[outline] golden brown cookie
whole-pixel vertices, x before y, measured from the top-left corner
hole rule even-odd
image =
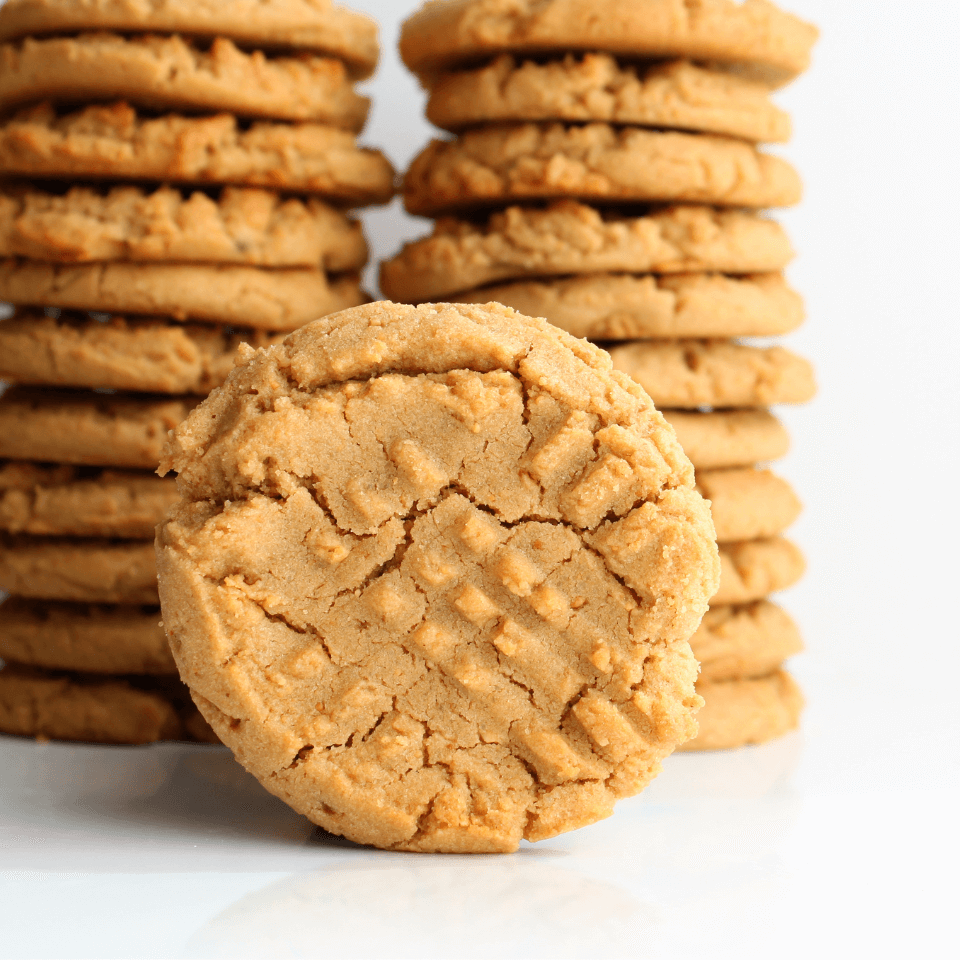
[[[16,304],[108,313],[115,312],[166,316],[179,321],[193,320],[273,331],[290,331],[320,316],[368,301],[357,275],[352,273],[328,276],[324,270],[296,268],[267,270],[256,267],[227,264],[131,263],[61,264],[19,259],[0,260],[0,299]]]
[[[644,338],[776,336],[798,328],[805,318],[802,298],[787,285],[781,274],[769,273],[735,276],[715,274],[633,275],[598,273],[567,277],[514,281],[456,293],[450,299],[465,303],[501,302],[527,315],[542,317],[577,337],[604,340]]]
[[[126,681],[59,672],[55,673],[8,665],[0,669],[0,732],[22,736],[102,743],[138,744],[164,740],[184,739],[184,724],[173,701],[160,691],[140,688]]]
[[[766,539],[725,543],[720,547],[721,569],[720,587],[710,601],[712,606],[734,605],[752,602],[794,585],[803,575],[806,565],[803,555],[797,546],[783,537],[773,537]]]
[[[698,490],[710,503],[718,541],[725,543],[771,537],[786,530],[799,516],[802,506],[792,487],[787,481],[768,470],[751,467],[740,467],[720,470],[698,470],[696,476]]]
[[[238,116],[323,123],[359,132],[366,121],[370,100],[355,93],[343,61],[306,55],[279,57],[242,51],[228,39],[219,36],[206,48],[179,36],[140,35],[130,37],[107,33],[85,33],[78,36],[22,40],[0,46],[0,101],[7,105],[50,99],[59,103],[124,100],[149,109],[179,109],[189,111],[230,112]]]
[[[164,479],[147,472],[120,471],[0,460],[0,531],[45,536],[115,537],[125,539],[151,539],[156,526],[177,499],[176,487],[172,480]]]
[[[816,391],[812,365],[806,360],[782,347],[755,347],[724,340],[684,340],[656,340],[635,342],[609,348],[614,367],[637,380],[659,408],[694,409],[705,407],[740,408],[763,407],[775,404],[798,404],[811,400]]]
[[[691,646],[701,666],[699,684],[765,676],[773,672],[787,659],[802,651],[803,645],[798,628],[790,616],[780,607],[765,600],[741,606],[711,606],[691,641]]]
[[[660,209],[643,216],[626,216],[601,210],[570,200],[554,202],[545,209],[514,207],[493,214],[483,223],[445,218],[436,223],[432,235],[407,244],[397,255],[381,264],[380,285],[385,295],[399,302],[424,302],[440,300],[462,291],[507,280],[604,271],[668,273],[703,271],[745,273],[781,270],[794,254],[786,234],[776,222],[742,211],[723,211],[701,206],[677,206]]]
[[[399,850],[504,851],[608,816],[616,799],[639,791],[692,726],[692,659],[686,644],[717,581],[709,511],[692,489],[692,470],[659,414],[636,384],[612,371],[606,354],[547,325],[496,305],[408,307],[373,304],[327,318],[248,358],[174,435],[162,465],[177,470],[183,502],[157,532],[164,619],[178,666],[212,727],[265,786],[325,828],[362,842]]]
[[[199,190],[189,194],[167,187],[149,191],[134,186],[118,186],[104,192],[75,186],[62,196],[30,188],[0,189],[0,256],[19,256],[60,262],[119,261],[228,263],[273,267],[321,267],[331,272],[354,271],[365,265],[368,251],[360,224],[318,199],[298,200],[260,189],[227,187],[215,198]]]
[[[789,447],[789,437],[786,428],[776,417],[764,410],[746,410],[716,411],[707,413],[671,410],[666,410],[662,413],[674,429],[685,452],[698,470],[738,467],[775,460],[785,456]]]
[[[353,134],[328,125],[260,122],[242,128],[233,114],[221,113],[214,116],[142,115],[125,103],[90,107],[61,116],[47,103],[23,110],[0,123],[0,173],[66,179],[152,180],[190,184],[231,184],[321,195],[353,207],[387,202],[394,194],[394,171],[384,156],[377,150],[358,148]]]
[[[0,589],[12,595],[36,599],[115,604],[155,605],[158,601],[154,550],[151,541],[130,541],[0,535]]]
[[[0,40],[10,40],[30,35],[71,34],[92,30],[125,33],[151,32],[184,34],[204,38],[227,37],[244,46],[289,48],[322,52],[343,59],[358,77],[369,77],[376,65],[379,52],[376,23],[370,18],[329,0],[232,0],[227,7],[219,0],[150,0],[149,4],[135,0],[7,0],[0,12]]]
[[[160,620],[159,607],[112,606],[32,600],[12,596],[0,605],[0,659],[41,668],[110,674],[176,675],[176,668]]]
[[[782,669],[765,677],[717,682],[698,682],[697,689],[706,702],[698,715],[699,734],[679,748],[686,751],[729,749],[745,745],[763,743],[781,736],[797,728],[804,703],[803,695],[793,679]]]
[[[405,208],[414,215],[435,216],[456,211],[520,201],[567,198],[604,203],[678,202],[754,208],[794,205],[800,200],[801,186],[796,170],[781,158],[760,152],[745,141],[711,135],[655,131],[597,123],[574,125],[529,123],[492,125],[465,131],[457,140],[433,140],[413,161],[405,176],[403,189]]]
[[[757,142],[786,142],[791,134],[790,116],[772,103],[768,85],[724,71],[706,68],[684,60],[650,64],[622,63],[606,53],[588,53],[547,60],[520,60],[507,54],[477,68],[443,73],[432,79],[425,114],[435,126],[454,132],[479,124],[495,122],[599,122],[720,134]]]
[[[770,81],[782,82],[806,70],[818,29],[764,0],[736,3],[731,0],[528,0],[451,0],[427,3],[403,24],[399,49],[404,62],[413,72],[424,73],[505,52],[536,54],[553,51],[603,51],[636,59],[675,57],[753,65]]]
[[[251,330],[237,331],[212,325],[180,324],[161,318],[99,317],[63,312],[58,316],[48,316],[37,311],[23,310],[6,320],[0,320],[0,379],[29,384],[69,387],[101,388],[130,391],[205,395],[221,384],[232,368],[239,343],[247,343],[257,349],[280,341],[285,334]]]
[[[14,387],[0,397],[0,458],[81,465],[155,469],[168,432],[181,422],[199,399],[193,398],[164,399],[88,392],[75,392]]]

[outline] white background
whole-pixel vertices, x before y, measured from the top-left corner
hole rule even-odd
[[[789,9],[821,25],[812,72],[779,96],[795,118],[796,137],[783,152],[802,170],[808,189],[802,208],[781,215],[800,253],[789,275],[808,300],[810,321],[786,342],[816,361],[821,389],[815,404],[785,413],[794,435],[794,450],[783,466],[808,506],[793,532],[809,556],[810,574],[783,599],[803,627],[809,650],[793,667],[810,700],[802,732],[772,745],[724,754],[673,757],[653,786],[602,824],[501,857],[440,857],[378,853],[322,836],[259,788],[221,750],[173,745],[126,751],[0,739],[0,957],[669,957],[944,956],[954,952],[960,788],[958,484],[960,333],[960,147],[958,71],[960,4],[955,0],[789,0]],[[420,93],[395,56],[396,27],[413,3],[352,0],[383,23],[384,63],[369,92],[377,99],[366,141],[384,148],[401,169],[428,138]],[[391,208],[366,217],[375,252],[386,256],[428,227]]]

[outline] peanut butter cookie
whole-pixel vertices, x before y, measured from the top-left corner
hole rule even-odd
[[[801,197],[801,184],[795,169],[781,158],[761,152],[744,141],[711,135],[655,131],[597,123],[578,125],[524,123],[492,125],[468,130],[455,140],[433,140],[413,161],[404,179],[404,204],[411,214],[429,216],[524,200],[570,198],[602,203],[679,202],[755,208],[795,205]]]
[[[629,275],[609,273],[590,273],[569,277],[521,280],[455,293],[449,299],[464,303],[500,302],[530,316],[542,317],[575,336],[597,340],[623,340],[642,338],[778,336],[798,328],[805,318],[803,300],[777,272],[733,276],[705,273],[662,275]]]
[[[0,190],[0,257],[18,256],[62,262],[119,261],[228,263],[272,267],[319,267],[332,272],[355,271],[365,264],[368,250],[359,224],[317,198],[302,201],[259,189],[227,187],[215,198],[199,191],[187,194],[167,186],[150,192],[131,186],[118,186],[103,192],[76,186],[62,196],[29,188]]]
[[[718,606],[749,603],[794,585],[802,576],[805,571],[805,560],[799,548],[783,536],[764,539],[726,543],[720,547],[721,573],[719,588],[710,601],[713,606]]]
[[[156,605],[158,601],[156,563],[151,542],[0,535],[0,589],[16,596],[37,599],[113,604]]]
[[[9,40],[31,35],[72,34],[87,31],[174,33],[206,38],[227,37],[245,46],[310,50],[329,54],[344,60],[358,77],[369,77],[376,65],[379,52],[376,23],[369,17],[328,0],[232,0],[227,7],[219,0],[152,0],[146,4],[137,0],[7,0],[0,11],[0,40]]]
[[[674,429],[685,452],[698,470],[738,467],[775,460],[785,456],[789,447],[789,435],[782,422],[765,410],[740,410],[701,412],[666,410],[662,413]]]
[[[361,290],[359,276],[352,273],[329,276],[322,269],[284,268],[269,270],[244,265],[208,264],[103,262],[88,264],[61,264],[15,258],[0,261],[0,299],[16,304],[108,313],[115,312],[166,316],[179,321],[193,320],[273,331],[290,331],[318,317],[366,302],[370,298]]]
[[[188,184],[230,184],[320,195],[353,207],[387,202],[394,194],[394,170],[378,150],[357,148],[354,134],[329,126],[310,123],[292,124],[259,121],[244,129],[232,114],[222,113],[213,116],[141,115],[127,103],[90,107],[60,116],[49,103],[25,109],[0,122],[0,173],[33,177],[174,182]]]
[[[710,502],[718,542],[726,543],[771,537],[786,530],[799,516],[802,506],[789,482],[768,470],[751,467],[742,467],[720,470],[697,470],[697,490]]]
[[[303,55],[295,58],[266,56],[260,51],[250,53],[239,50],[229,39],[217,37],[207,50],[180,36],[120,36],[106,32],[48,39],[29,39],[0,46],[0,101],[7,105],[48,99],[60,103],[125,100],[150,110],[179,109],[190,111],[229,112],[239,116],[324,123],[356,132],[364,127],[370,100],[355,93],[344,65],[340,60]]]
[[[790,116],[770,102],[770,86],[728,72],[705,68],[683,60],[642,66],[620,62],[608,54],[590,53],[543,62],[504,55],[476,69],[446,72],[432,79],[426,115],[434,125],[452,132],[485,123],[498,122],[593,121],[720,134],[758,142],[786,142],[791,131]]]
[[[811,49],[819,33],[816,28],[765,0],[747,0],[743,4],[727,0],[630,0],[496,0],[435,0],[427,3],[404,23],[400,41],[401,58],[412,71],[423,74],[505,52],[536,54],[552,51],[604,51],[636,58],[687,57],[695,60],[754,65],[758,74],[771,82],[785,82],[807,68]]]
[[[0,461],[0,531],[46,536],[115,537],[125,539],[151,539],[156,526],[177,499],[175,483],[148,473],[11,461]]]
[[[784,230],[771,220],[741,211],[723,211],[701,206],[674,206],[641,216],[625,216],[601,211],[574,201],[557,201],[545,209],[514,207],[493,214],[482,224],[445,217],[436,223],[432,235],[407,244],[396,256],[381,265],[380,285],[385,295],[403,302],[425,302],[444,299],[465,289],[521,278],[607,271],[641,273],[682,273],[712,271],[742,274],[783,269],[794,255]]]
[[[160,620],[159,606],[112,606],[32,600],[12,596],[0,605],[0,657],[9,662],[51,669],[111,674],[176,675],[176,669]]]
[[[498,305],[405,307],[385,302],[327,317],[248,359],[174,434],[161,466],[176,470],[183,501],[157,533],[164,620],[181,674],[213,728],[264,785],[324,828],[382,848],[429,851],[507,851],[608,816],[616,799],[638,792],[658,770],[660,760],[693,731],[695,665],[687,643],[716,585],[717,569],[709,510],[693,489],[692,468],[648,397],[596,348]]]
[[[698,714],[699,733],[696,738],[684,744],[680,749],[689,751],[723,749],[729,749],[745,745],[763,743],[781,736],[796,728],[804,705],[803,695],[795,682],[786,671],[779,670],[765,677],[717,682],[698,683],[697,688],[704,699],[704,706]]]
[[[230,371],[240,342],[260,349],[280,341],[285,334],[252,330],[238,331],[213,325],[179,324],[163,318],[140,318],[113,316],[105,319],[62,311],[59,316],[51,316],[25,309],[0,322],[0,378],[26,384],[67,387],[103,388],[126,391],[205,395],[221,384]]]

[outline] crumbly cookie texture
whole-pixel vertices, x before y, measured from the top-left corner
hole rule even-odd
[[[116,606],[29,600],[19,597],[10,597],[0,605],[0,657],[9,662],[51,669],[111,674],[176,675],[176,668],[160,620],[160,608],[145,606]]]
[[[789,448],[789,435],[784,425],[767,410],[733,410],[702,412],[663,410],[663,414],[674,429],[685,452],[698,470],[745,466],[776,460],[785,456]]]
[[[260,189],[227,187],[214,198],[199,190],[188,194],[166,186],[150,191],[135,186],[117,186],[105,192],[77,186],[60,196],[30,188],[10,188],[0,191],[0,256],[17,256],[60,262],[118,261],[228,263],[272,267],[320,267],[333,272],[354,271],[365,265],[368,252],[360,224],[317,198],[298,200]]]
[[[712,598],[711,604],[717,606],[750,603],[792,586],[801,579],[806,567],[803,555],[797,546],[782,536],[769,538],[723,544],[720,549],[721,573],[719,588]]]
[[[0,173],[49,178],[152,180],[191,184],[231,184],[321,195],[351,206],[385,203],[394,195],[394,170],[380,151],[358,148],[353,133],[314,123],[290,124],[261,121],[243,129],[233,114],[222,113],[212,116],[142,115],[126,103],[90,107],[60,116],[48,102],[21,111],[0,123]]]
[[[771,537],[784,531],[797,519],[803,507],[789,482],[769,470],[750,467],[741,467],[718,470],[697,470],[697,489],[710,503],[718,541],[724,543]]]
[[[685,340],[668,341],[640,341],[610,348],[614,367],[637,380],[660,408],[741,407],[764,407],[775,404],[799,404],[811,400],[816,390],[812,365],[806,360],[782,347],[755,347],[722,340]]]
[[[152,35],[125,37],[105,32],[47,39],[31,39],[0,45],[0,101],[7,105],[48,99],[68,103],[102,100],[126,100],[151,109],[178,109],[233,113],[239,116],[324,123],[354,131],[361,130],[367,118],[369,99],[356,93],[342,61],[305,55],[297,57],[267,57],[261,52],[242,52],[227,38],[217,37],[207,50],[179,36]]]
[[[262,47],[283,47],[327,53],[344,60],[358,78],[369,76],[375,68],[379,52],[376,23],[370,18],[327,0],[231,0],[228,7],[220,0],[48,0],[8,0],[0,11],[0,40],[11,40],[31,35],[68,34],[90,31],[116,31],[122,33],[175,33],[209,38],[226,37],[244,45]]]
[[[504,55],[476,69],[446,72],[433,79],[425,114],[434,125],[452,132],[483,123],[499,122],[594,121],[719,134],[759,142],[786,142],[792,130],[789,115],[771,103],[769,86],[728,72],[706,68],[681,60],[642,66],[620,63],[610,54],[588,53],[544,62]]]
[[[721,274],[631,275],[608,273],[592,273],[578,276],[508,282],[456,293],[449,299],[466,303],[500,302],[530,316],[542,317],[575,336],[599,340],[618,340],[644,338],[775,336],[795,330],[805,318],[803,299],[776,272],[729,277]]]
[[[174,482],[149,473],[81,468],[67,465],[48,465],[19,461],[0,461],[0,529],[10,533],[136,539],[151,539],[156,526],[178,498]]]
[[[697,687],[705,702],[698,715],[699,732],[696,738],[684,744],[680,749],[688,751],[730,749],[749,744],[763,743],[784,735],[797,727],[804,704],[803,696],[798,686],[786,671],[778,670],[765,677],[717,682],[701,682]]]
[[[807,68],[818,29],[765,0],[736,3],[731,0],[633,0],[629,4],[619,0],[431,0],[404,23],[400,40],[400,55],[409,69],[422,74],[504,52],[539,54],[548,51],[603,51],[638,58],[684,57],[754,66],[756,74],[771,82],[784,83]]]
[[[239,331],[213,325],[179,324],[164,318],[110,316],[104,319],[65,311],[54,317],[27,308],[0,322],[0,379],[35,385],[96,388],[126,391],[205,395],[223,382],[231,370],[240,343],[248,343],[256,349],[278,343],[286,334],[252,330]]]
[[[151,542],[93,539],[19,536],[0,534],[0,589],[12,595],[35,599],[114,604],[156,605],[158,601],[156,561]]]
[[[184,725],[173,702],[158,691],[138,688],[127,681],[62,673],[52,673],[8,664],[0,670],[0,731],[7,734],[99,743],[137,744],[184,738]]]
[[[523,123],[484,126],[465,132],[455,140],[433,140],[413,161],[404,179],[404,203],[409,213],[428,216],[524,199],[575,198],[607,203],[644,202],[680,202],[757,208],[794,205],[801,197],[801,182],[794,168],[782,158],[763,153],[744,141],[712,135],[654,131],[599,123],[576,125]]]
[[[110,262],[87,264],[60,264],[15,258],[0,261],[0,299],[16,304],[108,313],[115,312],[166,316],[179,321],[193,320],[273,331],[289,331],[326,314],[367,302],[369,298],[361,289],[359,277],[352,273],[330,277],[321,269],[283,268],[268,270],[244,265]]]
[[[698,206],[672,206],[640,216],[626,216],[598,210],[577,201],[561,200],[541,209],[516,206],[492,214],[482,223],[445,217],[436,223],[432,235],[409,243],[394,257],[381,265],[380,283],[385,294],[401,302],[424,302],[444,298],[472,288],[513,279],[605,271],[660,273],[714,271],[742,274],[783,269],[793,257],[792,247],[780,224],[751,213]]]
[[[467,852],[514,850],[522,838],[543,839],[609,815],[616,798],[638,792],[658,770],[660,760],[693,731],[695,665],[687,644],[718,581],[712,525],[706,505],[692,489],[692,468],[650,400],[600,350],[498,305],[405,307],[384,302],[308,325],[271,350],[253,353],[171,438],[161,468],[177,470],[183,503],[157,531],[164,619],[181,674],[213,728],[266,787],[329,831],[390,849]]]
[[[701,666],[699,684],[767,676],[775,671],[787,659],[802,651],[803,645],[797,625],[783,609],[766,599],[749,604],[738,606],[711,606],[691,641],[691,646]]]
[[[0,458],[94,466],[156,469],[167,433],[182,421],[199,400],[195,398],[168,399],[16,387],[0,396]]]

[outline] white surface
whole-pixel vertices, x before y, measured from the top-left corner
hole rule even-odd
[[[378,853],[325,837],[266,794],[219,749],[170,745],[145,749],[105,749],[0,739],[0,957],[670,957],[943,956],[953,954],[960,769],[957,518],[960,216],[956,56],[960,36],[960,5],[953,0],[846,2],[792,0],[786,5],[824,28],[813,71],[780,97],[795,116],[797,135],[784,152],[802,170],[809,188],[802,208],[782,214],[800,253],[790,277],[808,298],[810,321],[787,342],[816,361],[822,387],[816,404],[787,414],[796,443],[784,467],[808,505],[794,533],[811,558],[808,577],[784,599],[803,626],[809,650],[794,666],[810,700],[802,733],[778,743],[728,754],[674,757],[651,788],[599,825],[501,857],[453,858]],[[396,23],[414,4],[355,0],[384,21],[385,65],[371,89],[378,100],[367,141],[385,145],[400,167],[428,138],[415,83],[400,70],[392,47]],[[366,218],[380,254],[427,229],[391,208]]]

